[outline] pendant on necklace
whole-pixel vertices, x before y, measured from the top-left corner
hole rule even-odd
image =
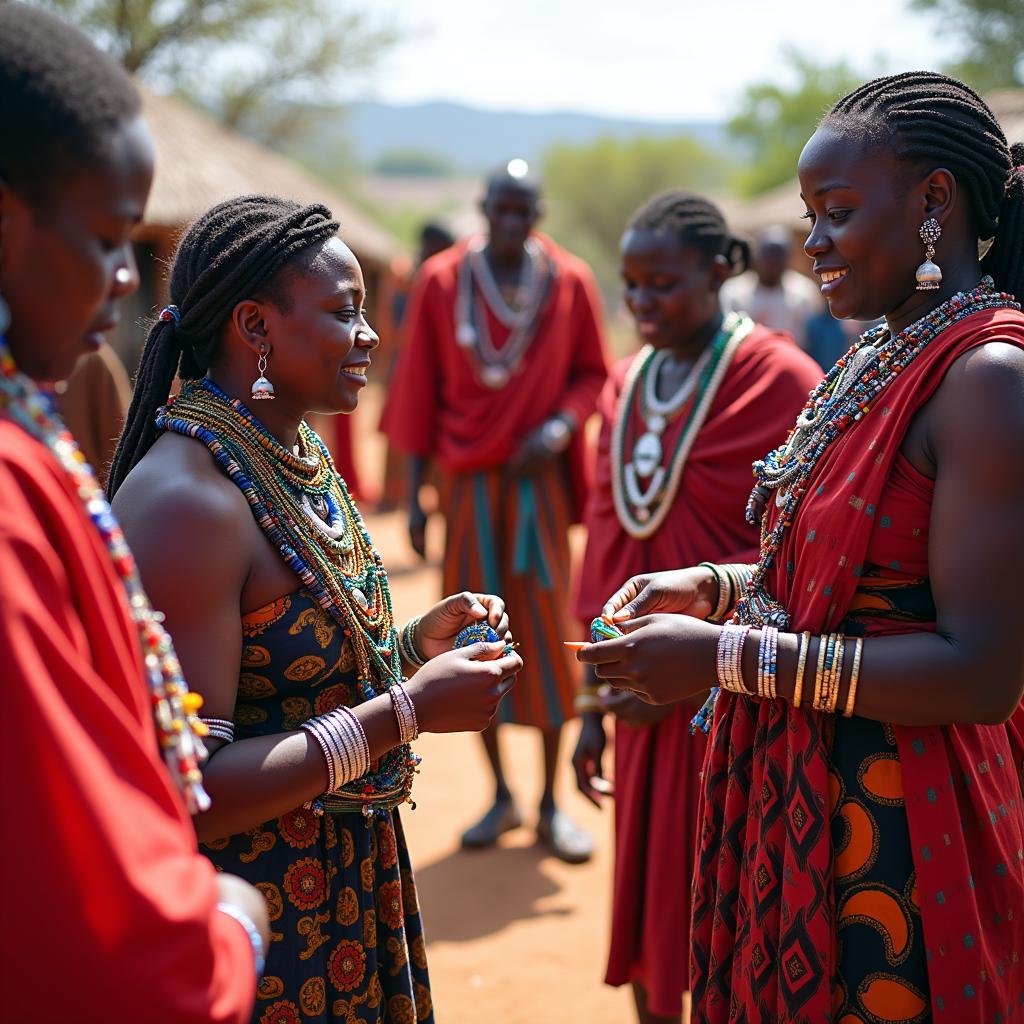
[[[504,388],[508,383],[510,379],[510,373],[505,367],[497,365],[488,365],[483,368],[481,372],[481,378],[484,384],[488,387],[495,390]]]
[[[364,611],[368,611],[371,609],[371,605],[368,599],[362,590],[354,587],[350,592],[353,599],[360,608]]]
[[[638,438],[634,446],[632,456],[632,464],[638,476],[643,479],[650,478],[661,464],[663,457],[663,450],[660,438],[657,433],[649,430]]]
[[[455,336],[457,344],[463,348],[471,348],[476,344],[477,336],[475,329],[470,323],[460,323],[457,327]]]
[[[658,435],[662,434],[666,428],[667,422],[665,416],[655,413],[646,417],[645,421],[649,432],[652,432]]]

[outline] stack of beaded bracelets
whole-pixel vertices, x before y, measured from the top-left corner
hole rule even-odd
[[[724,690],[735,693],[750,694],[743,681],[742,662],[744,645],[751,628],[749,625],[739,625],[730,623],[724,626],[719,636],[717,651],[717,677],[719,686]]]
[[[418,649],[415,638],[416,631],[421,621],[421,617],[417,617],[410,620],[397,634],[399,654],[406,663],[416,668],[422,667],[429,661]]]
[[[218,718],[206,717],[200,716],[199,721],[205,725],[207,730],[207,734],[211,737],[224,740],[229,743],[233,742],[235,738],[235,726],[232,721]]]
[[[729,614],[745,591],[753,573],[753,566],[746,564],[738,564],[734,563],[719,565],[708,562],[701,562],[698,566],[709,569],[715,577],[718,590],[717,602],[708,620],[714,622],[722,622]]]
[[[391,699],[398,726],[400,742],[404,744],[412,743],[418,736],[418,721],[413,703],[403,685],[399,683],[394,683],[387,692]]]
[[[812,707],[816,710],[833,714],[837,712],[845,651],[846,636],[842,634],[834,633],[821,636],[820,640],[812,701]],[[861,665],[863,642],[862,638],[855,638],[853,658],[845,706],[843,712],[844,718],[853,716]]]
[[[367,774],[370,767],[369,745],[361,724],[353,712],[347,707],[338,707],[326,714],[312,718],[301,724],[301,728],[311,733],[323,750],[328,770],[328,783],[327,792],[332,792],[344,785]]]
[[[766,626],[761,629],[758,654],[757,677],[757,691],[760,698],[773,699],[777,697],[776,683],[777,673],[777,658],[779,630],[774,627]]]

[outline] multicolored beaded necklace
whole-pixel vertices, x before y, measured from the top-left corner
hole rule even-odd
[[[205,445],[228,477],[244,494],[258,524],[321,607],[339,624],[352,648],[361,699],[370,700],[403,678],[387,575],[360,515],[335,467],[325,444],[304,421],[300,426],[296,453],[288,450],[261,425],[240,400],[230,398],[209,378],[183,382],[180,394],[156,414],[157,429],[192,437]],[[405,744],[384,755],[373,772],[323,797],[323,806],[330,811],[386,811],[408,800],[418,759]]]
[[[681,388],[679,402],[662,404],[654,403],[654,377],[665,355],[646,345],[636,357],[627,374],[616,414],[611,443],[612,493],[618,520],[627,534],[638,539],[648,539],[662,526],[670,511],[679,488],[688,456],[701,430],[738,346],[755,326],[749,317],[730,313]],[[665,462],[660,436],[671,419],[681,411],[695,383],[697,395],[674,449]],[[626,455],[628,436],[632,426],[634,408],[640,400],[647,429],[634,443],[630,457]],[[649,479],[646,489],[640,490],[639,478]]]
[[[130,615],[138,633],[146,678],[150,686],[151,704],[161,753],[191,815],[207,811],[211,802],[203,787],[199,764],[207,754],[199,736],[206,733],[197,716],[202,698],[189,692],[170,638],[161,625],[162,616],[152,608],[139,578],[134,559],[103,492],[78,445],[57,414],[51,402],[30,378],[20,372],[0,335],[0,409],[51,452],[72,483],[89,518],[102,539],[127,598]]]
[[[862,335],[813,390],[786,442],[753,465],[758,481],[747,504],[746,518],[753,525],[761,523],[760,554],[746,593],[737,604],[733,621],[756,627],[766,625],[788,630],[790,615],[766,590],[765,579],[777,556],[815,468],[826,451],[853,424],[868,414],[880,394],[922,351],[952,325],[974,313],[992,309],[1021,307],[1012,295],[995,291],[992,279],[986,275],[973,290],[959,292],[893,337],[884,323]],[[718,691],[716,687],[693,721],[693,727],[708,731]],[[765,504],[774,490],[779,513],[771,530]]]

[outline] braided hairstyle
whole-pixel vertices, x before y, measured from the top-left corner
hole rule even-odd
[[[219,353],[223,331],[236,304],[246,298],[269,301],[287,312],[288,281],[309,269],[326,241],[336,234],[339,224],[324,205],[302,206],[292,201],[265,195],[250,195],[229,199],[211,208],[187,229],[180,241],[170,271],[169,287],[171,304],[152,325],[143,350],[128,416],[111,465],[109,488],[111,497],[156,440],[155,412],[167,402],[175,374],[186,380],[204,376]]]
[[[840,99],[821,122],[847,134],[855,131],[871,145],[891,148],[899,158],[924,171],[943,166],[952,172],[967,196],[971,228],[979,240],[994,239],[982,261],[982,269],[993,277],[996,287],[1022,298],[1024,290],[1024,145],[1009,146],[998,121],[981,97],[961,81],[939,73],[922,71],[888,76],[872,80]]]
[[[721,212],[715,205],[703,197],[680,190],[670,190],[655,195],[634,212],[627,225],[627,230],[648,230],[658,234],[672,235],[683,245],[697,249],[710,261],[720,255],[725,257],[733,273],[743,272],[751,266],[750,246],[747,241],[732,235]]]
[[[0,140],[0,178],[37,210],[45,212],[57,190],[78,172],[103,158],[110,133],[140,113],[140,97],[126,72],[113,59],[99,51],[84,33],[50,14],[19,3],[0,3]]]

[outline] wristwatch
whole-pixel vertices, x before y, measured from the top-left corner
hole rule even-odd
[[[572,431],[565,419],[560,416],[555,416],[544,423],[541,432],[541,440],[545,448],[554,454],[560,454],[568,448],[572,435]]]

